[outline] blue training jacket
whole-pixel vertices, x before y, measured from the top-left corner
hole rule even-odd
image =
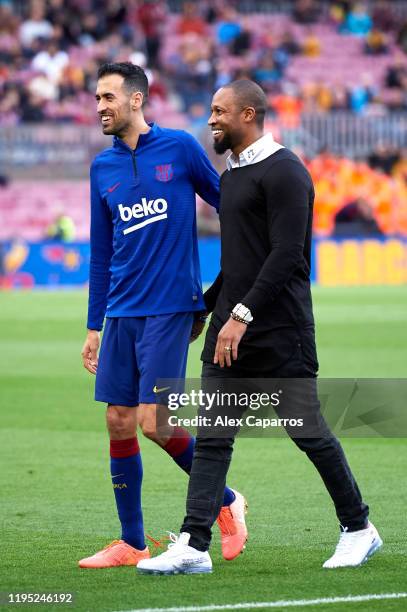
[[[100,153],[93,161],[90,172],[91,182],[91,248],[88,315],[88,329],[102,330],[104,317],[135,317],[201,310],[205,308],[202,293],[196,229],[196,193],[217,209],[219,205],[219,177],[200,144],[189,134],[180,130],[164,129],[152,123],[150,131],[140,136],[135,151],[115,136],[113,146]]]

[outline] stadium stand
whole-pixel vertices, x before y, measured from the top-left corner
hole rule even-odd
[[[405,150],[407,143],[407,10],[406,2],[373,1],[369,2],[300,0],[293,2],[229,2],[218,0],[179,2],[132,0],[0,0],[0,127],[0,161],[10,174],[11,182],[0,188],[0,213],[8,222],[0,224],[0,241],[18,236],[39,241],[61,205],[75,222],[77,239],[88,239],[87,185],[84,181],[67,181],[63,173],[58,181],[41,181],[42,169],[30,172],[26,162],[26,182],[22,170],[14,182],[8,159],[11,140],[24,142],[26,128],[61,126],[97,131],[94,103],[95,74],[101,61],[130,59],[146,68],[151,86],[149,116],[166,126],[188,129],[197,134],[204,134],[212,91],[235,78],[247,77],[256,79],[268,93],[272,125],[288,146],[293,146],[307,162],[317,186],[315,233],[326,236],[332,232],[336,212],[359,197],[367,198],[382,233],[407,235],[406,187],[407,177]],[[217,224],[204,213],[201,225],[205,233],[217,232]],[[343,145],[346,131],[358,136]],[[385,162],[384,148],[393,148]],[[318,125],[317,138],[310,126]],[[368,125],[368,135],[360,128]]]
[[[323,153],[307,164],[314,179],[317,196],[315,206],[315,234],[321,236],[329,236],[333,230],[335,216],[339,210],[360,196],[366,198],[371,206],[381,231],[385,234],[407,236],[407,165],[405,161],[398,163],[392,175],[387,175],[381,171],[372,169],[364,162],[357,162]],[[0,214],[8,222],[0,224],[0,240],[9,240],[15,237],[23,237],[28,240],[37,241],[46,238],[46,229],[59,210],[63,208],[73,220],[76,230],[76,239],[87,240],[89,235],[88,192],[88,185],[86,181],[46,181],[26,181],[12,183],[0,190]],[[202,231],[205,235],[218,233],[218,226],[208,208],[198,201],[198,212],[201,212],[200,225]]]
[[[406,58],[404,50],[407,11],[400,25],[392,2],[371,3],[372,17],[362,3],[347,3],[351,9],[346,13],[339,2],[328,3],[331,11],[325,13],[317,2],[293,3],[291,13],[263,13],[239,14],[229,1],[184,2],[181,13],[170,13],[167,4],[162,1],[86,0],[33,0],[23,3],[2,0],[0,4],[0,59],[1,121],[8,124],[29,121],[70,121],[88,124],[96,121],[92,106],[95,74],[98,62],[133,58],[148,67],[152,84],[152,99],[164,105],[156,111],[176,113],[182,110],[196,116],[196,105],[207,103],[213,88],[241,75],[253,77],[269,92],[272,110],[274,96],[287,90],[310,110],[322,112],[344,108],[361,114],[372,105],[407,110]],[[322,83],[325,89],[324,95],[317,89]],[[346,95],[336,95],[338,86]]]
[[[57,181],[53,182],[33,181],[11,183],[0,192],[0,207],[1,215],[8,222],[0,225],[0,240],[10,240],[16,238],[23,238],[29,241],[38,241],[47,239],[47,229],[59,212],[64,209],[72,219],[76,230],[76,238],[80,240],[87,240],[89,236],[89,215],[87,202],[89,198],[87,181]]]

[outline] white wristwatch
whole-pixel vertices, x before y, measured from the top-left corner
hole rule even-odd
[[[233,309],[231,313],[231,317],[235,320],[247,324],[251,323],[253,321],[253,317],[249,308],[240,303],[238,303]]]

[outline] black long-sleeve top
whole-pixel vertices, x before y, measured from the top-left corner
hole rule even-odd
[[[314,190],[311,177],[299,158],[285,147],[257,163],[225,171],[221,178],[220,224],[221,228],[221,272],[204,297],[208,310],[213,312],[202,356],[203,361],[212,361],[218,332],[229,317],[234,306],[240,302],[250,309],[254,318],[242,339],[239,351],[239,361],[246,360],[254,351],[271,363],[274,359],[277,345],[286,343],[314,325],[310,287],[312,216],[314,196]]]

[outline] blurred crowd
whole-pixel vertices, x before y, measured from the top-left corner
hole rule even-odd
[[[303,111],[322,112],[340,110],[360,112],[378,105],[389,110],[407,110],[407,23],[396,14],[393,1],[380,0],[369,4],[370,13],[364,3],[351,0],[334,0],[320,3],[315,0],[299,0],[289,3],[291,13],[280,23],[274,15],[264,16],[237,12],[234,1],[216,0],[186,1],[181,4],[181,13],[171,13],[165,0],[8,0],[0,0],[0,124],[11,125],[26,122],[56,121],[89,124],[95,121],[94,100],[95,76],[99,64],[105,61],[133,60],[147,69],[151,85],[151,106],[158,114],[179,113],[182,120],[198,124],[205,121],[211,95],[214,89],[238,77],[253,77],[268,92],[271,111],[278,117],[297,116]],[[366,56],[377,58],[387,56],[386,68],[379,75],[362,73],[351,83],[339,73],[335,84],[315,73],[318,58],[328,61],[332,53],[339,62],[344,60],[351,41],[355,42],[351,62]],[[331,32],[343,36],[343,49],[327,36]],[[299,65],[299,77],[289,69],[301,57],[306,62]]]
[[[394,150],[390,147],[380,144],[367,161],[356,161],[332,155],[329,151],[323,151],[315,158],[306,163],[314,181],[316,193],[314,227],[316,235],[322,236],[335,235],[339,236],[362,235],[366,236],[391,235],[407,235],[407,150],[403,154]]]
[[[331,236],[344,237],[360,236],[369,237],[407,235],[407,151],[398,151],[384,143],[380,143],[365,162],[334,155],[328,150],[323,150],[312,159],[307,159],[302,151],[296,151],[302,158],[313,178],[316,195],[314,210],[314,235],[321,237]],[[200,200],[198,210],[198,227],[202,235],[215,235],[220,231],[217,217],[209,207]]]
[[[287,12],[280,14],[239,13],[237,2],[222,0],[179,1],[180,12],[171,12],[168,3],[160,0],[0,0],[0,126],[12,126],[24,123],[70,123],[90,125],[96,122],[94,95],[98,65],[106,61],[132,61],[144,67],[150,80],[149,114],[163,124],[194,129],[206,125],[213,90],[237,78],[246,77],[256,80],[267,91],[271,120],[275,125],[296,126],[303,112],[322,113],[346,110],[359,115],[407,111],[407,5],[389,0],[373,0],[367,4],[351,0],[287,0]],[[382,142],[365,162],[336,157],[325,150],[307,163],[317,186],[315,229],[318,235],[350,233],[352,227],[367,235],[407,233],[407,152],[396,151]],[[200,231],[205,234],[218,233],[218,220],[205,206],[200,206]]]

